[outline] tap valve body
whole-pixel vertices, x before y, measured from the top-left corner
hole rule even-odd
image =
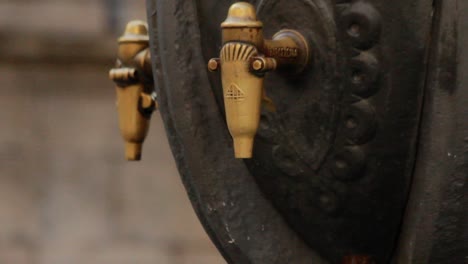
[[[288,29],[281,30],[273,36],[272,40],[266,40],[263,36],[263,22],[257,20],[255,8],[251,4],[243,2],[237,2],[230,7],[227,18],[221,25],[223,46],[220,52],[220,57],[212,59],[208,62],[208,70],[213,71],[221,71],[222,82],[227,125],[233,139],[235,155],[236,158],[251,158],[255,136],[259,125],[262,101],[272,102],[266,96],[264,85],[265,73],[277,70],[292,74],[299,74],[307,65],[310,57],[308,44],[305,38],[297,31]]]
[[[149,46],[148,27],[144,21],[131,21],[127,26],[124,35],[119,38],[118,58],[115,68],[110,70],[109,75],[110,79],[116,83],[117,102],[117,106],[119,117],[119,125],[125,144],[126,159],[132,161],[141,159],[142,146],[148,132],[151,115],[157,108],[156,94],[154,91]]]

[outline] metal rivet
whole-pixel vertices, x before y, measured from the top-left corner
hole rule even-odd
[[[346,122],[346,127],[349,129],[353,129],[357,127],[358,125],[357,121],[354,117],[350,116],[348,116]]]
[[[348,34],[353,35],[351,36],[359,37],[361,30],[361,28],[359,24],[354,23],[352,24],[351,25],[348,30]]]
[[[330,192],[324,192],[318,197],[319,206],[325,213],[329,214],[333,214],[337,212],[339,206],[337,197],[334,193]]]
[[[344,29],[346,38],[351,42],[352,46],[361,50],[368,50],[377,42],[380,36],[381,28],[381,17],[378,11],[370,4],[361,2],[356,2],[343,12],[342,19],[342,26]]]
[[[375,112],[366,100],[362,100],[350,106],[346,112],[345,125],[344,123],[345,131],[349,141],[355,144],[361,145],[366,143],[372,139],[375,134],[377,123]]]
[[[263,61],[256,59],[258,60],[254,60],[252,64],[252,68],[257,71],[259,71],[263,69],[264,68],[264,64]]]
[[[353,94],[366,98],[373,95],[377,91],[378,87],[378,83],[380,72],[379,62],[374,55],[368,52],[361,52],[361,54],[351,59],[350,64],[350,83]]]
[[[335,154],[334,160],[332,165],[332,169],[333,175],[337,178],[341,180],[351,180],[356,179],[363,175],[363,168],[365,167],[366,161],[365,159],[366,155],[361,147],[347,147]]]
[[[211,71],[217,71],[219,69],[219,65],[220,65],[219,59],[210,59],[208,63],[208,69]]]

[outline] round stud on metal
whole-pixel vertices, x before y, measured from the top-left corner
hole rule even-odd
[[[219,68],[220,64],[219,59],[210,59],[208,63],[208,67],[209,71],[213,71],[212,72],[219,70]]]
[[[275,161],[276,166],[282,171],[289,176],[296,177],[302,174],[304,171],[299,164],[298,160],[297,162],[297,157],[288,149],[281,146],[275,146],[273,149],[273,158]]]
[[[276,136],[278,132],[276,127],[272,125],[272,119],[270,114],[265,111],[261,114],[260,121],[258,132],[258,136],[264,140],[265,140],[269,142],[274,142]]]
[[[376,93],[378,88],[378,81],[380,72],[379,67],[379,62],[372,53],[366,52],[362,52],[359,56],[352,58],[350,62],[350,83],[353,94],[358,95],[364,98],[370,97]]]
[[[339,206],[338,198],[336,194],[335,193],[326,191],[326,192],[321,193],[318,199],[318,204],[320,209],[327,214],[331,215],[335,214],[338,210]]]
[[[366,156],[361,147],[353,146],[355,147],[346,147],[337,153],[334,157],[332,167],[332,172],[335,177],[341,180],[351,180],[359,178],[363,175],[363,170],[366,164]]]
[[[370,4],[362,2],[356,2],[349,7],[343,14],[342,26],[346,38],[350,41],[352,46],[361,50],[366,50],[371,48],[379,40],[381,29],[381,17],[378,11]]]
[[[375,112],[366,100],[362,100],[352,105],[351,105],[345,113],[344,125],[344,129],[348,139],[352,144],[362,145],[366,143],[372,139],[375,134],[377,123]]]
[[[252,68],[256,71],[262,71],[260,70],[264,69],[264,65],[263,61],[259,59],[255,59],[252,63]]]
[[[277,67],[277,62],[274,58],[262,57],[256,57],[254,58],[253,59],[251,65],[252,70],[256,72],[262,73],[275,70]]]

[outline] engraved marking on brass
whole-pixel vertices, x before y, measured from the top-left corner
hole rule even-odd
[[[227,90],[225,96],[226,99],[237,102],[241,102],[245,100],[245,92],[240,89],[236,84],[232,83]]]
[[[282,47],[276,47],[274,48],[270,48],[268,51],[269,56],[273,57],[288,58],[295,58],[299,56],[299,50],[298,48]]]

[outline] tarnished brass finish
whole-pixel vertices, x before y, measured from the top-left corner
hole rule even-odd
[[[149,49],[148,27],[144,21],[131,21],[127,25],[124,35],[119,38],[118,58],[116,68],[110,70],[109,76],[117,85],[116,89],[117,95],[117,106],[119,117],[119,124],[122,135],[125,141],[125,147],[126,159],[133,161],[141,159],[142,150],[142,146],[147,134],[149,127],[151,115],[157,108],[156,95],[153,90],[153,81],[151,67],[151,59]]]
[[[230,132],[233,138],[236,158],[251,158],[254,140],[259,124],[262,101],[269,111],[275,108],[271,100],[266,97],[264,87],[264,73],[275,70],[280,70],[294,74],[300,73],[308,63],[310,57],[308,44],[304,37],[297,31],[287,29],[280,31],[274,35],[272,40],[265,40],[263,36],[263,23],[257,20],[255,8],[251,4],[244,2],[237,2],[230,7],[227,18],[221,25],[223,45],[220,54],[220,58],[211,59],[208,64],[208,70],[213,71],[221,69],[222,81],[227,123]]]

